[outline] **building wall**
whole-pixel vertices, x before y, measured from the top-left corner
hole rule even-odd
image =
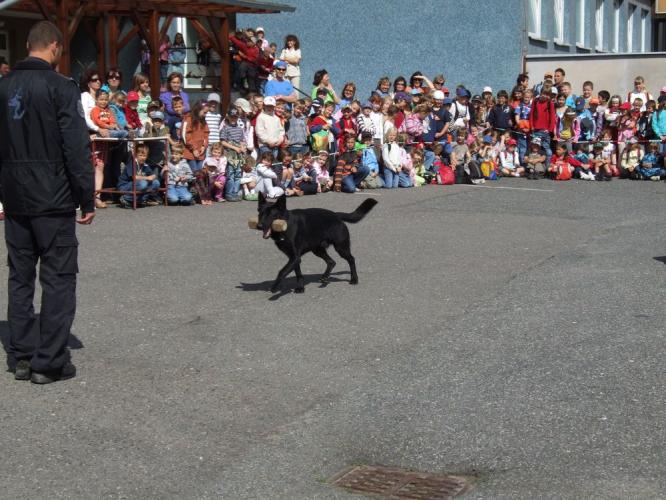
[[[564,39],[560,43],[556,42],[555,4],[557,0],[525,0],[525,6],[529,33],[527,45],[529,54],[557,54],[611,52],[643,52],[641,37],[644,31],[645,43],[645,51],[652,51],[652,2],[648,0],[563,0]],[[596,21],[596,12],[599,4],[603,13],[603,32],[600,41],[597,36]],[[578,25],[581,18],[579,9],[582,4],[584,8],[584,40],[579,40]],[[539,9],[541,22],[539,27],[535,29],[534,23],[530,21],[533,9]],[[630,44],[628,23],[630,12],[635,11],[632,21],[632,35]],[[619,24],[616,32],[615,26],[617,20]],[[619,38],[615,43],[616,33]],[[641,22],[644,14],[645,22]]]
[[[294,13],[267,15],[237,15],[237,27],[264,26],[268,41],[276,41],[281,50],[285,34],[294,33],[299,37],[303,54],[302,69],[302,87],[309,93],[314,72],[322,68],[327,69],[337,90],[347,81],[356,82],[361,99],[367,97],[381,76],[386,75],[393,79],[401,74],[407,78],[415,71],[420,70],[429,77],[443,72],[448,88],[464,82],[473,92],[479,92],[484,85],[510,89],[522,67],[524,13],[522,0],[424,0],[416,3],[392,0],[342,0],[324,3],[305,0],[286,0],[297,9]]]

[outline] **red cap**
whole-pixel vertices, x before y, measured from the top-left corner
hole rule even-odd
[[[517,141],[514,139],[512,138],[507,141],[507,145],[511,146],[515,146],[517,145]]]
[[[139,100],[139,96],[137,92],[135,91],[129,91],[127,95],[127,102],[138,102]]]
[[[441,90],[442,92],[446,93],[450,93],[449,89],[446,87],[442,87]]]
[[[629,110],[631,109],[631,105],[628,101],[626,102],[625,102],[620,105],[620,109],[623,110]]]

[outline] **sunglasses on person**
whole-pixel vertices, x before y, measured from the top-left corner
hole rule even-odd
[[[443,85],[444,83],[444,81],[434,81],[436,82],[432,82],[436,85]]]
[[[102,80],[98,77],[94,77],[90,79],[90,82],[99,82]]]
[[[112,80],[112,79],[116,80],[120,79],[120,75],[118,74],[109,74],[107,78],[108,80]]]

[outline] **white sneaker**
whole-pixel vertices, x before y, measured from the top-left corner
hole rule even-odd
[[[660,176],[654,176],[650,177],[650,180],[655,181],[660,181]]]

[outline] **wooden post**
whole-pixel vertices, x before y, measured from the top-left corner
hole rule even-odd
[[[56,15],[57,25],[62,34],[63,38],[62,56],[58,66],[58,71],[62,74],[69,76],[71,76],[71,64],[70,41],[69,23],[68,4],[68,0],[56,0]]]
[[[149,40],[147,41],[150,48],[151,59],[150,66],[150,78],[151,94],[154,99],[158,99],[160,94],[161,78],[159,56],[159,51],[160,41],[159,36],[160,32],[159,27],[159,15],[156,10],[152,10],[150,13],[148,30]]]
[[[97,20],[96,27],[96,32],[97,48],[98,52],[97,57],[97,70],[99,73],[100,78],[104,78],[106,73],[106,46],[107,48],[105,33],[105,26],[104,19],[101,15]]]
[[[221,73],[220,81],[221,101],[221,110],[225,112],[229,110],[231,95],[231,57],[229,47],[229,22],[227,17],[220,18],[220,29],[214,31],[221,51],[220,55]]]
[[[108,18],[108,25],[109,47],[109,67],[118,67],[118,56],[119,48],[118,50],[119,31],[118,16],[111,14]]]

